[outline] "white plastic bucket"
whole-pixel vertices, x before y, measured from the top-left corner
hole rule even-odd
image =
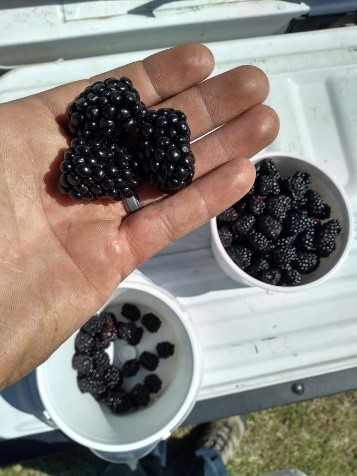
[[[121,284],[101,310],[118,311],[124,302],[135,303],[148,308],[160,317],[162,324],[158,332],[147,337],[153,342],[140,342],[135,350],[138,353],[159,341],[168,340],[175,345],[175,354],[171,357],[160,361],[159,368],[154,372],[161,377],[163,384],[161,390],[148,406],[137,411],[122,415],[115,415],[89,395],[81,393],[77,385],[76,372],[71,365],[74,348],[75,333],[43,364],[37,370],[37,384],[42,401],[53,422],[69,437],[90,449],[101,458],[114,462],[128,462],[141,458],[151,451],[159,441],[167,439],[171,433],[187,416],[195,403],[200,386],[202,374],[202,361],[199,343],[188,313],[176,299],[160,288],[135,273]]]
[[[310,188],[320,193],[326,202],[331,208],[331,218],[338,219],[342,226],[342,231],[336,240],[336,249],[329,257],[321,259],[321,263],[316,271],[302,276],[302,284],[298,286],[279,286],[268,284],[254,278],[237,266],[228,255],[219,238],[216,218],[211,220],[211,243],[213,255],[221,269],[232,279],[244,285],[259,287],[268,291],[287,293],[303,291],[321,284],[333,275],[341,266],[345,260],[352,244],[354,230],[352,209],[348,197],[340,184],[324,169],[308,160],[298,156],[282,153],[273,152],[260,155],[251,161],[256,165],[264,159],[272,159],[281,175],[288,176],[299,170],[310,173],[312,180]]]

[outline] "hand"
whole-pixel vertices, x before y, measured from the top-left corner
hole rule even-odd
[[[254,168],[247,159],[269,144],[277,136],[278,122],[276,114],[268,107],[261,104],[267,96],[269,87],[266,76],[257,68],[244,66],[204,81],[212,72],[214,60],[210,51],[202,45],[186,45],[165,51],[91,79],[76,82],[0,106],[0,207],[2,219],[0,234],[0,338],[1,358],[0,389],[12,384],[40,364],[106,301],[119,282],[142,263],[163,248],[224,210],[247,192],[254,181]],[[121,202],[106,201],[75,203],[58,191],[59,167],[64,150],[71,141],[64,121],[67,105],[90,83],[111,76],[126,76],[131,79],[146,105],[154,108],[171,107],[183,110],[187,115],[193,139],[214,131],[191,145],[197,161],[195,181],[189,187],[160,201],[139,189],[138,196],[144,208],[128,217]]]

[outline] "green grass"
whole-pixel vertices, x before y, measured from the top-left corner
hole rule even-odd
[[[257,476],[265,472],[290,468],[298,468],[310,476],[357,476],[357,391],[339,395],[264,411],[247,415],[247,431],[235,456],[228,466],[229,476]],[[96,470],[104,464],[84,448],[76,452],[50,456],[36,459],[0,469],[0,476],[85,476],[94,475]],[[183,429],[177,433],[176,437],[184,436],[188,432]]]

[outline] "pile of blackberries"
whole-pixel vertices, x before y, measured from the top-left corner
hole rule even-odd
[[[87,87],[68,107],[69,128],[73,138],[71,145],[64,153],[64,159],[60,166],[61,173],[59,187],[62,193],[67,194],[74,200],[95,200],[105,197],[115,200],[132,197],[140,184],[145,178],[158,190],[168,193],[184,188],[192,181],[194,174],[194,157],[190,148],[190,130],[187,124],[185,114],[181,111],[169,108],[163,108],[156,111],[147,109],[130,79],[123,77],[118,79],[110,78]]]
[[[75,339],[75,353],[72,360],[72,366],[77,372],[77,384],[82,393],[90,393],[98,402],[107,406],[113,413],[120,414],[129,412],[148,405],[151,399],[150,394],[156,394],[161,390],[162,382],[159,376],[154,373],[148,373],[145,377],[143,383],[138,383],[130,387],[130,378],[135,376],[141,368],[151,372],[158,368],[160,359],[166,359],[174,354],[174,345],[168,341],[158,342],[154,351],[144,351],[136,358],[125,361],[120,368],[111,363],[109,357],[105,350],[110,344],[118,339],[124,340],[130,345],[134,346],[140,343],[145,330],[155,334],[161,326],[161,321],[154,313],[148,313],[142,316],[138,307],[134,304],[127,303],[122,306],[120,319],[110,312],[104,312],[94,316],[82,326]],[[142,327],[136,324],[141,320]]]
[[[312,180],[310,174],[298,170],[292,176],[281,176],[273,160],[265,159],[258,164],[255,182],[248,194],[217,217],[217,222],[219,237],[228,255],[240,268],[253,277],[268,284],[294,286],[300,285],[303,274],[313,273],[319,267],[321,259],[328,257],[336,249],[336,238],[341,231],[341,223],[336,219],[330,219],[331,209],[320,194],[310,188]]]

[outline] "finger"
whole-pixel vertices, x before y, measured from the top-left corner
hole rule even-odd
[[[178,93],[207,78],[212,72],[214,65],[214,59],[210,50],[202,44],[190,44],[168,49],[152,55],[141,61],[134,62],[88,79],[78,81],[40,93],[40,97],[51,110],[55,116],[66,113],[67,105],[72,101],[90,84],[112,76],[117,77],[125,76],[129,77],[140,94],[142,100],[149,107]]]
[[[120,242],[129,244],[130,248],[125,256],[133,256],[134,262],[129,261],[125,264],[127,273],[136,267],[159,251],[187,233],[200,226],[238,200],[250,189],[255,177],[255,168],[248,160],[236,159],[224,164],[210,173],[194,182],[187,188],[159,202],[154,203],[129,216],[120,227]]]
[[[195,177],[196,179],[218,166],[235,157],[241,157],[250,158],[258,152],[269,145],[277,136],[279,129],[279,119],[275,111],[268,106],[260,104],[247,111],[242,115],[209,134],[192,144],[192,150],[196,158],[196,162],[195,166],[196,170]]]
[[[258,68],[251,66],[241,66],[197,84],[159,105],[161,107],[170,107],[183,110],[187,116],[188,121],[191,131],[193,140],[226,123],[258,104],[262,103],[267,97],[269,90],[269,83],[265,74]]]

